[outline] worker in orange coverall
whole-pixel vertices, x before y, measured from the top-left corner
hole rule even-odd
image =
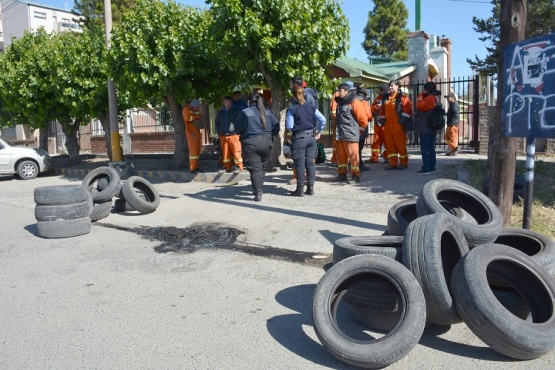
[[[412,102],[400,89],[400,82],[393,80],[389,84],[390,92],[380,109],[380,113],[379,120],[385,124],[385,144],[388,155],[389,165],[384,169],[389,170],[403,170],[408,168],[408,154],[406,146],[406,135],[403,127],[403,123],[411,119],[412,113]]]
[[[337,104],[336,100],[335,100],[338,95],[338,94],[337,90],[333,95],[330,102],[331,123],[332,133],[332,156],[330,160],[331,163],[337,163],[336,150],[337,152],[336,133],[336,114]],[[352,82],[349,83],[352,84]]]
[[[189,169],[192,174],[196,174],[204,171],[199,168],[199,160],[201,149],[201,132],[198,123],[201,117],[200,110],[200,103],[197,99],[193,99],[182,109],[183,118],[185,125],[185,131],[189,153]]]
[[[376,117],[374,124],[374,128],[373,141],[371,147],[371,156],[368,162],[371,163],[378,163],[382,147],[385,143],[385,127],[378,122],[378,118],[380,111],[381,106],[385,96],[390,93],[388,83],[381,83],[380,86],[380,91],[379,95],[375,98],[371,106],[371,110],[374,117]],[[387,155],[387,150],[384,150],[382,154],[384,159],[384,163],[389,163]]]

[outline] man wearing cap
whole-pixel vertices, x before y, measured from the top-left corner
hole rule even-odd
[[[201,149],[201,133],[200,128],[202,124],[200,110],[200,103],[197,99],[193,99],[183,108],[182,113],[185,124],[185,131],[189,153],[189,169],[192,174],[196,174],[203,171],[198,168]]]
[[[369,171],[370,167],[365,166],[362,161],[362,151],[366,142],[369,132],[368,126],[372,120],[372,114],[370,105],[367,99],[367,89],[360,85],[357,85],[356,90],[356,97],[362,104],[365,110],[367,117],[367,125],[364,127],[360,127],[359,148],[358,147],[359,159],[359,167],[361,171]]]
[[[456,156],[458,149],[458,129],[460,113],[460,108],[459,104],[456,100],[456,97],[454,93],[450,93],[444,96],[448,99],[449,106],[446,114],[447,118],[447,127],[444,138],[448,145],[449,149],[446,154],[446,156]]]
[[[371,157],[369,161],[371,163],[378,163],[382,147],[385,146],[385,138],[384,125],[379,122],[377,118],[380,112],[380,108],[384,100],[387,99],[387,95],[389,94],[389,85],[386,83],[382,83],[379,88],[380,92],[371,105],[371,109],[372,113],[375,118],[374,127],[373,141],[371,147]],[[384,150],[382,155],[384,159],[384,163],[389,163],[386,150]]]
[[[243,162],[241,152],[241,144],[239,135],[235,130],[235,121],[240,111],[238,108],[232,106],[232,97],[226,96],[224,99],[224,107],[218,111],[215,121],[215,127],[220,139],[223,158],[223,164],[227,172],[231,172],[233,164],[237,167],[237,171],[239,172],[243,171]]]
[[[360,171],[359,164],[360,160],[358,150],[360,134],[360,129],[368,125],[368,117],[362,102],[356,98],[355,93],[348,84],[343,83],[338,86],[338,96],[335,98],[337,103],[336,118],[337,162],[338,160],[338,176],[331,181],[336,182],[347,181],[348,162],[351,162],[351,183],[360,183]]]
[[[332,156],[330,160],[331,164],[337,164],[337,153],[336,130],[336,117],[337,103],[336,98],[339,96],[338,91],[335,91],[331,99],[330,103],[331,123],[330,125],[332,129]],[[344,83],[348,86],[351,91],[355,90],[353,81],[345,81]]]

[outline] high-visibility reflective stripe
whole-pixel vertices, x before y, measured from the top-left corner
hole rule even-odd
[[[199,156],[190,156],[189,159],[199,159]]]
[[[399,157],[401,158],[405,158],[409,156],[407,155],[403,155],[405,156],[400,155]]]
[[[225,163],[231,162],[231,159],[227,159],[229,160],[224,160],[224,164]]]
[[[339,167],[337,168],[346,168],[349,166],[346,164],[342,164],[337,166]]]
[[[380,151],[380,149],[371,149],[371,152],[374,152],[379,153]]]
[[[359,171],[359,166],[352,166],[351,169],[353,171]]]
[[[397,157],[398,155],[398,153],[391,153],[393,154],[388,154],[388,157]]]

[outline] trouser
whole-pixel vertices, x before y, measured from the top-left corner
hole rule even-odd
[[[239,135],[233,134],[235,135],[224,136],[226,135],[220,135],[220,140],[222,148],[223,160],[223,164],[226,170],[229,171],[231,170],[233,163],[238,169],[243,170],[243,162],[241,152],[241,143],[239,139]]]
[[[338,140],[337,143],[337,152],[338,170],[338,174],[347,174],[348,162],[352,163],[351,164],[351,174],[360,177],[360,172],[359,163],[360,159],[359,157],[358,142],[353,142]]]
[[[359,143],[358,153],[359,155],[359,161],[363,160],[362,159],[362,151],[366,143],[366,140],[369,134],[369,131],[367,126],[364,132],[360,134]]]
[[[189,153],[189,170],[192,172],[198,168],[201,149],[201,133],[200,129],[195,128],[191,123],[186,123],[187,126],[185,131]]]
[[[446,130],[444,138],[450,149],[451,153],[455,152],[458,147],[458,133],[459,129],[457,125],[449,125]]]
[[[419,134],[421,154],[423,163],[422,170],[425,172],[436,171],[436,152],[435,148],[436,136],[431,134]]]
[[[313,185],[315,181],[315,165],[314,161],[316,154],[316,140],[313,135],[308,135],[306,136],[294,137],[292,144],[292,152],[297,181],[297,185],[304,186],[305,180],[305,171],[307,175],[307,185]]]
[[[273,146],[273,142],[270,135],[260,135],[246,138],[242,143],[244,165],[245,165],[250,174],[251,182],[254,192],[258,192],[262,190],[263,185],[268,163]]]
[[[337,151],[336,129],[336,118],[334,117],[333,116],[331,124],[332,130],[332,156],[330,160],[331,163],[336,163],[338,162],[336,153]]]
[[[387,122],[385,126],[385,144],[388,155],[390,166],[395,167],[399,165],[408,166],[408,154],[406,146],[406,136],[402,126],[396,122]]]
[[[374,128],[373,141],[371,147],[371,155],[370,162],[378,162],[380,155],[382,147],[385,143],[385,135],[384,126],[380,126],[375,123]],[[383,154],[383,158],[387,160],[387,150],[384,150]]]

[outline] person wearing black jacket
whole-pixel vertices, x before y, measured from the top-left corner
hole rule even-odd
[[[253,93],[248,96],[249,107],[241,111],[237,117],[235,125],[235,129],[241,136],[244,164],[249,172],[256,202],[262,201],[262,188],[268,164],[273,146],[273,138],[279,134],[280,126],[278,120],[269,110],[265,109],[263,96]]]
[[[454,93],[450,93],[444,96],[444,97],[448,99],[449,105],[446,115],[447,121],[447,128],[445,134],[445,140],[448,145],[449,149],[445,155],[448,156],[456,156],[458,149],[458,129],[460,112],[460,108],[459,104],[456,100],[456,97]]]
[[[231,172],[233,164],[237,167],[237,171],[243,171],[243,162],[241,154],[242,149],[238,134],[235,130],[235,122],[236,118],[241,111],[232,105],[232,97],[226,96],[224,99],[224,107],[218,111],[215,121],[215,127],[219,137],[223,160],[223,164],[227,172]]]

